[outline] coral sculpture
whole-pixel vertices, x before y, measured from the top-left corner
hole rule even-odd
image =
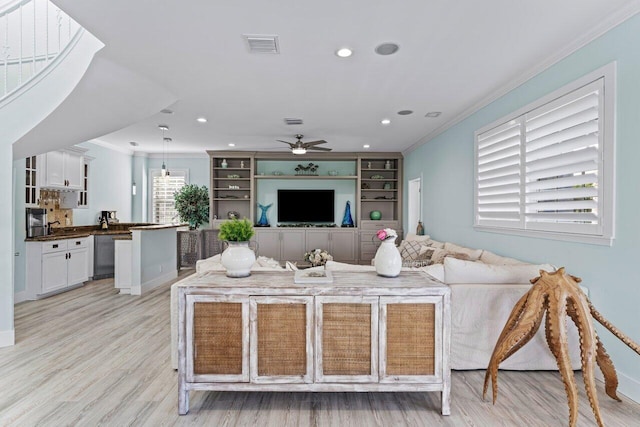
[[[515,305],[496,344],[486,372],[483,391],[483,399],[486,394],[490,379],[492,383],[493,403],[495,404],[498,390],[497,377],[499,364],[524,346],[536,333],[546,312],[545,328],[547,344],[556,359],[568,398],[569,410],[569,426],[576,426],[578,412],[577,389],[569,357],[565,316],[568,315],[577,326],[580,337],[580,348],[583,377],[587,396],[598,425],[603,427],[596,391],[594,372],[596,362],[604,375],[606,394],[613,399],[620,401],[616,393],[618,382],[616,371],[612,362],[596,333],[593,322],[594,318],[639,355],[640,347],[609,323],[594,307],[579,286],[580,278],[566,274],[564,267],[553,273],[540,270],[540,276],[530,281],[534,285]]]

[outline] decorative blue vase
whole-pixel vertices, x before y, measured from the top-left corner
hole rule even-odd
[[[269,223],[267,217],[267,213],[268,209],[272,206],[272,204],[266,205],[267,206],[258,203],[258,205],[261,210],[261,216],[257,224],[255,225],[262,227],[268,227]]]
[[[346,204],[345,211],[342,222],[342,227],[354,227],[354,223],[351,215],[350,202],[351,201],[347,201]]]

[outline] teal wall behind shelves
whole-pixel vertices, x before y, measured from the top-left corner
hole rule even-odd
[[[640,210],[640,191],[638,174],[640,122],[640,51],[640,15],[636,15],[462,121],[438,136],[405,155],[405,181],[422,176],[422,212],[426,233],[441,241],[449,241],[471,247],[487,249],[497,253],[536,263],[549,262],[557,266],[565,266],[568,272],[582,278],[596,308],[615,325],[635,341],[640,343],[640,329],[638,325],[638,308],[640,304],[640,270],[636,267],[640,252],[640,222],[637,215]],[[612,247],[477,231],[473,229],[474,171],[474,131],[613,61],[617,63],[616,122],[616,236]],[[640,365],[639,356],[601,327],[600,336],[618,370],[621,392],[640,403]]]
[[[277,218],[278,207],[277,198],[277,191],[280,189],[332,189],[335,191],[334,212],[334,221],[338,226],[342,223],[347,201],[351,201],[351,212],[352,218],[355,222],[357,217],[355,204],[356,188],[356,179],[320,179],[316,180],[310,179],[257,179],[256,192],[257,203],[264,205],[274,203],[267,213],[269,224],[273,226],[278,223]],[[256,205],[254,222],[260,219],[261,210]]]

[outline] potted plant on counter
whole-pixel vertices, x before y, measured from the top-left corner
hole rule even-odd
[[[242,219],[234,219],[226,221],[220,224],[219,239],[227,244],[227,248],[223,252],[221,256],[221,263],[225,268],[227,277],[246,277],[250,275],[251,268],[256,259],[254,251],[249,246],[249,241],[255,233],[252,224],[247,218]]]
[[[175,206],[181,221],[189,223],[189,230],[194,230],[204,223],[208,222],[209,214],[209,196],[207,187],[203,186],[199,187],[194,184],[189,184],[184,186],[174,194]]]

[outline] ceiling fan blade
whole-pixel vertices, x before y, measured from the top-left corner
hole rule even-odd
[[[291,148],[295,147],[295,144],[287,141],[279,140],[275,140],[278,142],[280,142],[288,144]]]
[[[305,147],[309,150],[324,151],[331,151],[333,150],[329,148],[319,147],[311,146],[309,147]]]
[[[307,146],[312,146],[322,144],[324,144],[328,142],[324,140],[318,140],[316,141],[304,142],[303,144]]]

